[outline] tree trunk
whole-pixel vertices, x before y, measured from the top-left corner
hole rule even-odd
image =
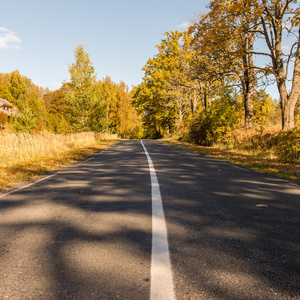
[[[300,94],[300,54],[299,43],[300,27],[298,30],[298,35],[297,48],[295,54],[294,69],[291,92],[288,95],[286,84],[287,77],[286,66],[285,66],[282,54],[282,41],[283,19],[286,9],[282,9],[286,3],[278,2],[275,3],[274,10],[272,11],[272,15],[268,14],[261,17],[263,31],[272,59],[273,68],[280,98],[282,111],[282,129],[287,130],[292,129],[295,125],[295,107]],[[268,10],[267,4],[264,1],[262,4],[266,11]]]
[[[300,93],[300,60],[299,41],[298,44],[298,48],[296,54],[292,84],[291,94],[287,94],[286,81],[286,76],[285,72],[281,53],[274,61],[275,62],[276,78],[277,85],[280,96],[282,111],[282,129],[287,130],[292,129],[295,125],[295,107],[299,97]]]
[[[289,95],[286,103],[284,118],[284,124],[283,128],[284,130],[288,130],[294,127],[295,125],[295,109],[297,102],[300,98],[300,50],[299,39],[298,42],[295,58],[294,69],[292,84],[292,87],[290,95]],[[300,27],[299,30],[298,36],[300,36]]]
[[[244,102],[245,108],[245,128],[248,129],[253,128],[253,92],[254,90],[252,86],[252,92],[250,93],[248,92],[245,96],[245,104]]]
[[[253,103],[254,85],[254,81],[252,77],[251,72],[248,67],[245,70],[244,77],[243,82],[244,80],[243,87],[244,98],[245,118],[245,128],[248,129],[253,128]]]
[[[194,114],[196,110],[197,106],[197,100],[196,89],[196,85],[194,82],[193,87],[193,94],[191,98],[191,108],[192,114]]]
[[[254,33],[248,32],[245,35],[245,41],[244,48],[245,52],[243,56],[243,63],[244,75],[243,82],[244,80],[243,88],[244,96],[245,118],[245,128],[248,129],[253,128],[253,99],[255,83],[256,80],[254,72],[253,51],[255,37]],[[246,28],[251,28],[248,24]]]

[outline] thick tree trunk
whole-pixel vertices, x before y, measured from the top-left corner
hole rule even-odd
[[[273,68],[278,89],[280,97],[282,112],[282,130],[289,130],[295,126],[295,107],[300,95],[300,54],[299,43],[300,27],[298,30],[298,35],[297,48],[295,54],[294,69],[291,92],[288,95],[286,84],[287,76],[287,72],[282,53],[282,42],[283,20],[284,15],[286,11],[286,1],[282,4],[279,0],[275,5],[271,16],[270,11],[265,1],[262,3],[263,7],[268,13],[261,17],[263,31],[272,59]]]
[[[290,95],[289,95],[286,103],[284,119],[284,124],[283,128],[284,130],[288,130],[294,127],[295,125],[295,109],[297,102],[300,98],[300,50],[299,39],[298,42],[295,59],[294,68],[293,78],[292,83],[292,87]],[[300,36],[300,29],[299,27],[299,32],[298,36]]]
[[[286,82],[286,76],[285,72],[281,52],[278,58],[274,60],[276,69],[276,80],[278,89],[280,96],[282,111],[282,129],[287,130],[292,129],[295,125],[295,107],[300,95],[300,57],[299,44],[297,49],[294,67],[294,71],[292,85],[291,93],[289,94],[287,93]]]

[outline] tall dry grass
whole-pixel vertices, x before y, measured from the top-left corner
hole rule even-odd
[[[232,151],[239,154],[254,156],[262,157],[271,159],[278,158],[278,156],[274,148],[269,146],[269,140],[273,137],[279,134],[280,128],[274,126],[267,129],[263,133],[256,129],[237,129],[229,132],[225,135],[223,140],[216,142],[213,146],[226,151]]]
[[[284,162],[299,164],[300,160],[300,128],[294,128],[288,131],[282,131],[277,128],[271,128],[263,133],[256,130],[235,130],[229,133],[225,136],[224,140],[214,144],[214,147],[227,151],[233,151],[236,153],[255,157],[270,159],[277,159]]]
[[[83,133],[76,133],[64,135],[47,132],[33,135],[28,133],[15,134],[15,133],[0,134],[0,167],[10,167],[20,163],[32,161],[45,157],[51,158],[59,155],[63,153],[89,146],[92,146],[104,140],[112,140],[117,139],[117,136],[112,134],[87,132]]]

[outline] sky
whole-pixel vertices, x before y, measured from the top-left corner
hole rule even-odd
[[[90,58],[94,66],[98,80],[108,76],[116,83],[124,81],[130,88],[141,83],[144,74],[142,70],[148,59],[153,57],[157,52],[155,45],[159,44],[166,31],[186,29],[188,23],[201,13],[207,12],[208,0],[91,0],[0,0],[1,8],[0,31],[0,73],[8,73],[17,69],[23,75],[31,79],[36,85],[54,90],[60,87],[62,81],[70,78],[68,68],[74,61],[74,50],[77,45],[83,45],[85,51],[90,54]]]

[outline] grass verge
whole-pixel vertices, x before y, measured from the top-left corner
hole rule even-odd
[[[216,147],[207,147],[169,139],[162,140],[168,143],[194,152],[203,154],[212,157],[232,162],[243,167],[250,168],[259,172],[265,173],[288,179],[296,182],[300,183],[300,164],[284,163],[278,159],[272,158],[264,158],[251,155],[240,154],[233,151],[222,150]]]
[[[90,145],[83,144],[79,144],[72,147],[65,148],[54,154],[50,154],[50,153],[32,157],[18,161],[14,161],[13,163],[5,164],[0,165],[0,192],[6,192],[26,182],[34,181],[39,176],[79,161],[82,160],[96,152],[103,150],[119,141],[116,137],[105,139],[105,136],[104,139],[98,138],[95,140],[91,141]]]

